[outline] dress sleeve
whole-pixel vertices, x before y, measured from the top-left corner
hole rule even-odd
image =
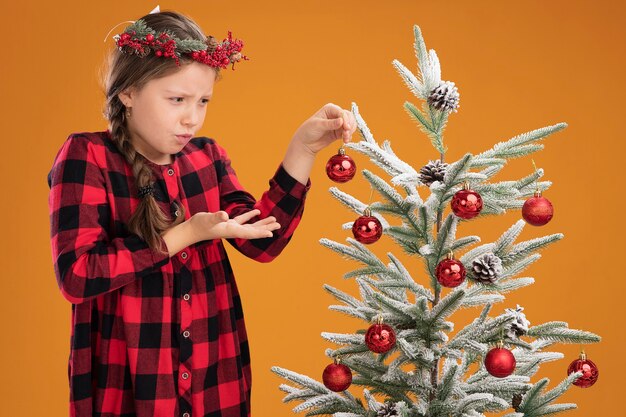
[[[273,236],[269,238],[253,239],[226,239],[229,243],[244,255],[259,262],[270,262],[280,254],[290,240],[302,217],[306,195],[311,186],[310,178],[305,185],[296,180],[286,171],[281,163],[273,176],[269,181],[269,188],[258,201],[241,186],[224,148],[214,143],[214,160],[219,187],[220,203],[220,208],[228,213],[230,218],[234,217],[254,209],[260,209],[260,215],[250,220],[250,224],[269,216],[274,216],[281,227],[273,232]]]
[[[96,161],[96,146],[83,136],[71,135],[58,152],[48,176],[50,191],[48,199],[51,229],[51,249],[57,283],[63,296],[73,304],[79,304],[92,298],[115,290],[138,279],[168,263],[169,253],[161,254],[149,248],[148,244],[136,234],[130,234],[125,237],[110,237],[107,231],[111,221],[111,210],[108,202],[103,171]],[[165,242],[161,239],[162,248],[167,249]]]

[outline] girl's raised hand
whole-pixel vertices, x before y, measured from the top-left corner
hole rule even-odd
[[[260,210],[255,209],[235,217],[229,220],[227,212],[219,211],[214,213],[206,212],[195,213],[192,217],[192,227],[198,241],[222,238],[231,238],[254,239],[272,237],[272,231],[281,228],[280,224],[276,222],[276,218],[272,216],[263,219],[251,224],[245,224],[251,219],[260,214]]]
[[[326,104],[299,127],[294,136],[298,140],[313,154],[317,154],[321,150],[336,140],[342,139],[344,143],[348,143],[356,129],[356,121],[354,116],[351,111],[343,109],[339,106],[332,103]]]

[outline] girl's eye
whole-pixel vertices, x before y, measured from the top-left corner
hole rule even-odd
[[[182,100],[185,98],[183,97],[173,97],[172,100],[180,100],[178,99]],[[209,99],[202,99],[202,103],[205,104],[207,104],[209,101]],[[179,103],[182,101],[177,101],[175,102]]]

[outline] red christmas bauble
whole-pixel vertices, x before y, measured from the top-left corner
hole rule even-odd
[[[583,352],[579,359],[573,361],[569,366],[567,372],[568,375],[574,372],[582,371],[583,375],[573,382],[573,384],[579,387],[583,388],[587,388],[593,385],[597,380],[599,375],[599,371],[597,366],[591,360],[587,359]]]
[[[553,206],[549,200],[541,196],[541,192],[537,191],[534,196],[526,200],[522,208],[522,216],[526,222],[534,226],[541,226],[547,224],[552,219],[554,212]]]
[[[490,374],[496,377],[501,378],[511,375],[515,369],[516,365],[516,361],[514,356],[511,351],[499,345],[500,346],[490,350],[485,357],[484,362],[485,367]]]
[[[329,159],[326,165],[326,173],[331,180],[340,183],[344,183],[352,179],[356,172],[356,165],[354,161],[350,156],[346,155],[344,149],[340,148],[338,153]]]
[[[475,217],[479,214],[483,207],[483,202],[479,193],[469,189],[467,183],[463,189],[456,192],[451,201],[451,208],[455,215],[464,219],[470,219]]]
[[[389,325],[378,323],[370,326],[367,331],[365,337],[365,342],[369,349],[370,350],[376,353],[384,353],[390,350],[395,346],[396,340],[395,331]]]
[[[456,287],[462,283],[465,280],[466,272],[464,265],[458,260],[454,259],[451,254],[439,263],[436,268],[436,276],[438,281],[442,286],[451,288]]]
[[[322,377],[324,385],[329,389],[335,392],[340,392],[346,390],[351,385],[352,379],[352,374],[350,368],[345,365],[338,363],[331,363],[324,369]]]
[[[355,239],[361,243],[368,244],[376,242],[382,235],[383,230],[382,225],[376,217],[372,216],[369,208],[366,208],[363,216],[361,216],[355,220],[352,227],[352,231]]]

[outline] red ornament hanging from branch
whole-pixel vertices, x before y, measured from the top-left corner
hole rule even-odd
[[[440,261],[436,268],[436,277],[438,281],[442,286],[451,288],[456,287],[462,283],[465,279],[466,274],[466,270],[462,262],[454,258],[453,253],[450,251],[445,260]]]
[[[534,195],[534,196],[525,201],[522,210],[522,218],[528,223],[534,226],[542,226],[548,223],[553,218],[554,210],[552,203],[546,198],[542,196],[541,192],[537,190]]]
[[[534,196],[525,201],[522,207],[522,218],[529,224],[536,226],[542,226],[548,223],[552,218],[554,213],[554,209],[551,202],[547,198],[543,197],[538,187],[536,179],[535,184],[536,189]],[[532,162],[537,176],[539,178],[538,170],[533,158]]]
[[[396,334],[392,327],[382,323],[382,316],[379,316],[377,323],[370,326],[365,335],[365,342],[369,350],[376,353],[385,353],[392,349],[396,343]]]
[[[483,203],[482,198],[479,193],[474,191],[469,188],[469,183],[465,181],[463,189],[456,192],[451,201],[451,208],[455,215],[464,219],[471,219],[478,216],[483,207]]]
[[[568,375],[574,372],[580,371],[584,374],[572,383],[579,387],[583,388],[587,388],[593,385],[597,381],[599,374],[599,370],[595,363],[588,359],[587,358],[584,350],[580,355],[579,359],[573,361],[569,366],[567,371]]]
[[[343,364],[339,363],[340,359],[335,357],[334,363],[329,364],[323,371],[322,379],[325,386],[329,389],[335,392],[340,392],[346,390],[351,385],[352,379],[352,374],[350,368]]]
[[[514,356],[511,351],[505,348],[503,342],[499,340],[497,347],[490,350],[485,357],[484,362],[485,367],[490,374],[496,377],[501,378],[507,377],[514,372],[516,365],[516,361]]]
[[[344,148],[340,147],[337,155],[332,156],[328,161],[326,165],[326,172],[328,177],[333,181],[339,183],[344,183],[350,181],[354,176],[356,172],[356,165],[354,161],[350,156],[346,155]]]
[[[352,227],[352,231],[355,239],[361,243],[366,244],[370,244],[379,240],[383,232],[383,227],[379,220],[374,216],[372,216],[370,208],[368,207],[364,209],[364,214],[355,220]]]

